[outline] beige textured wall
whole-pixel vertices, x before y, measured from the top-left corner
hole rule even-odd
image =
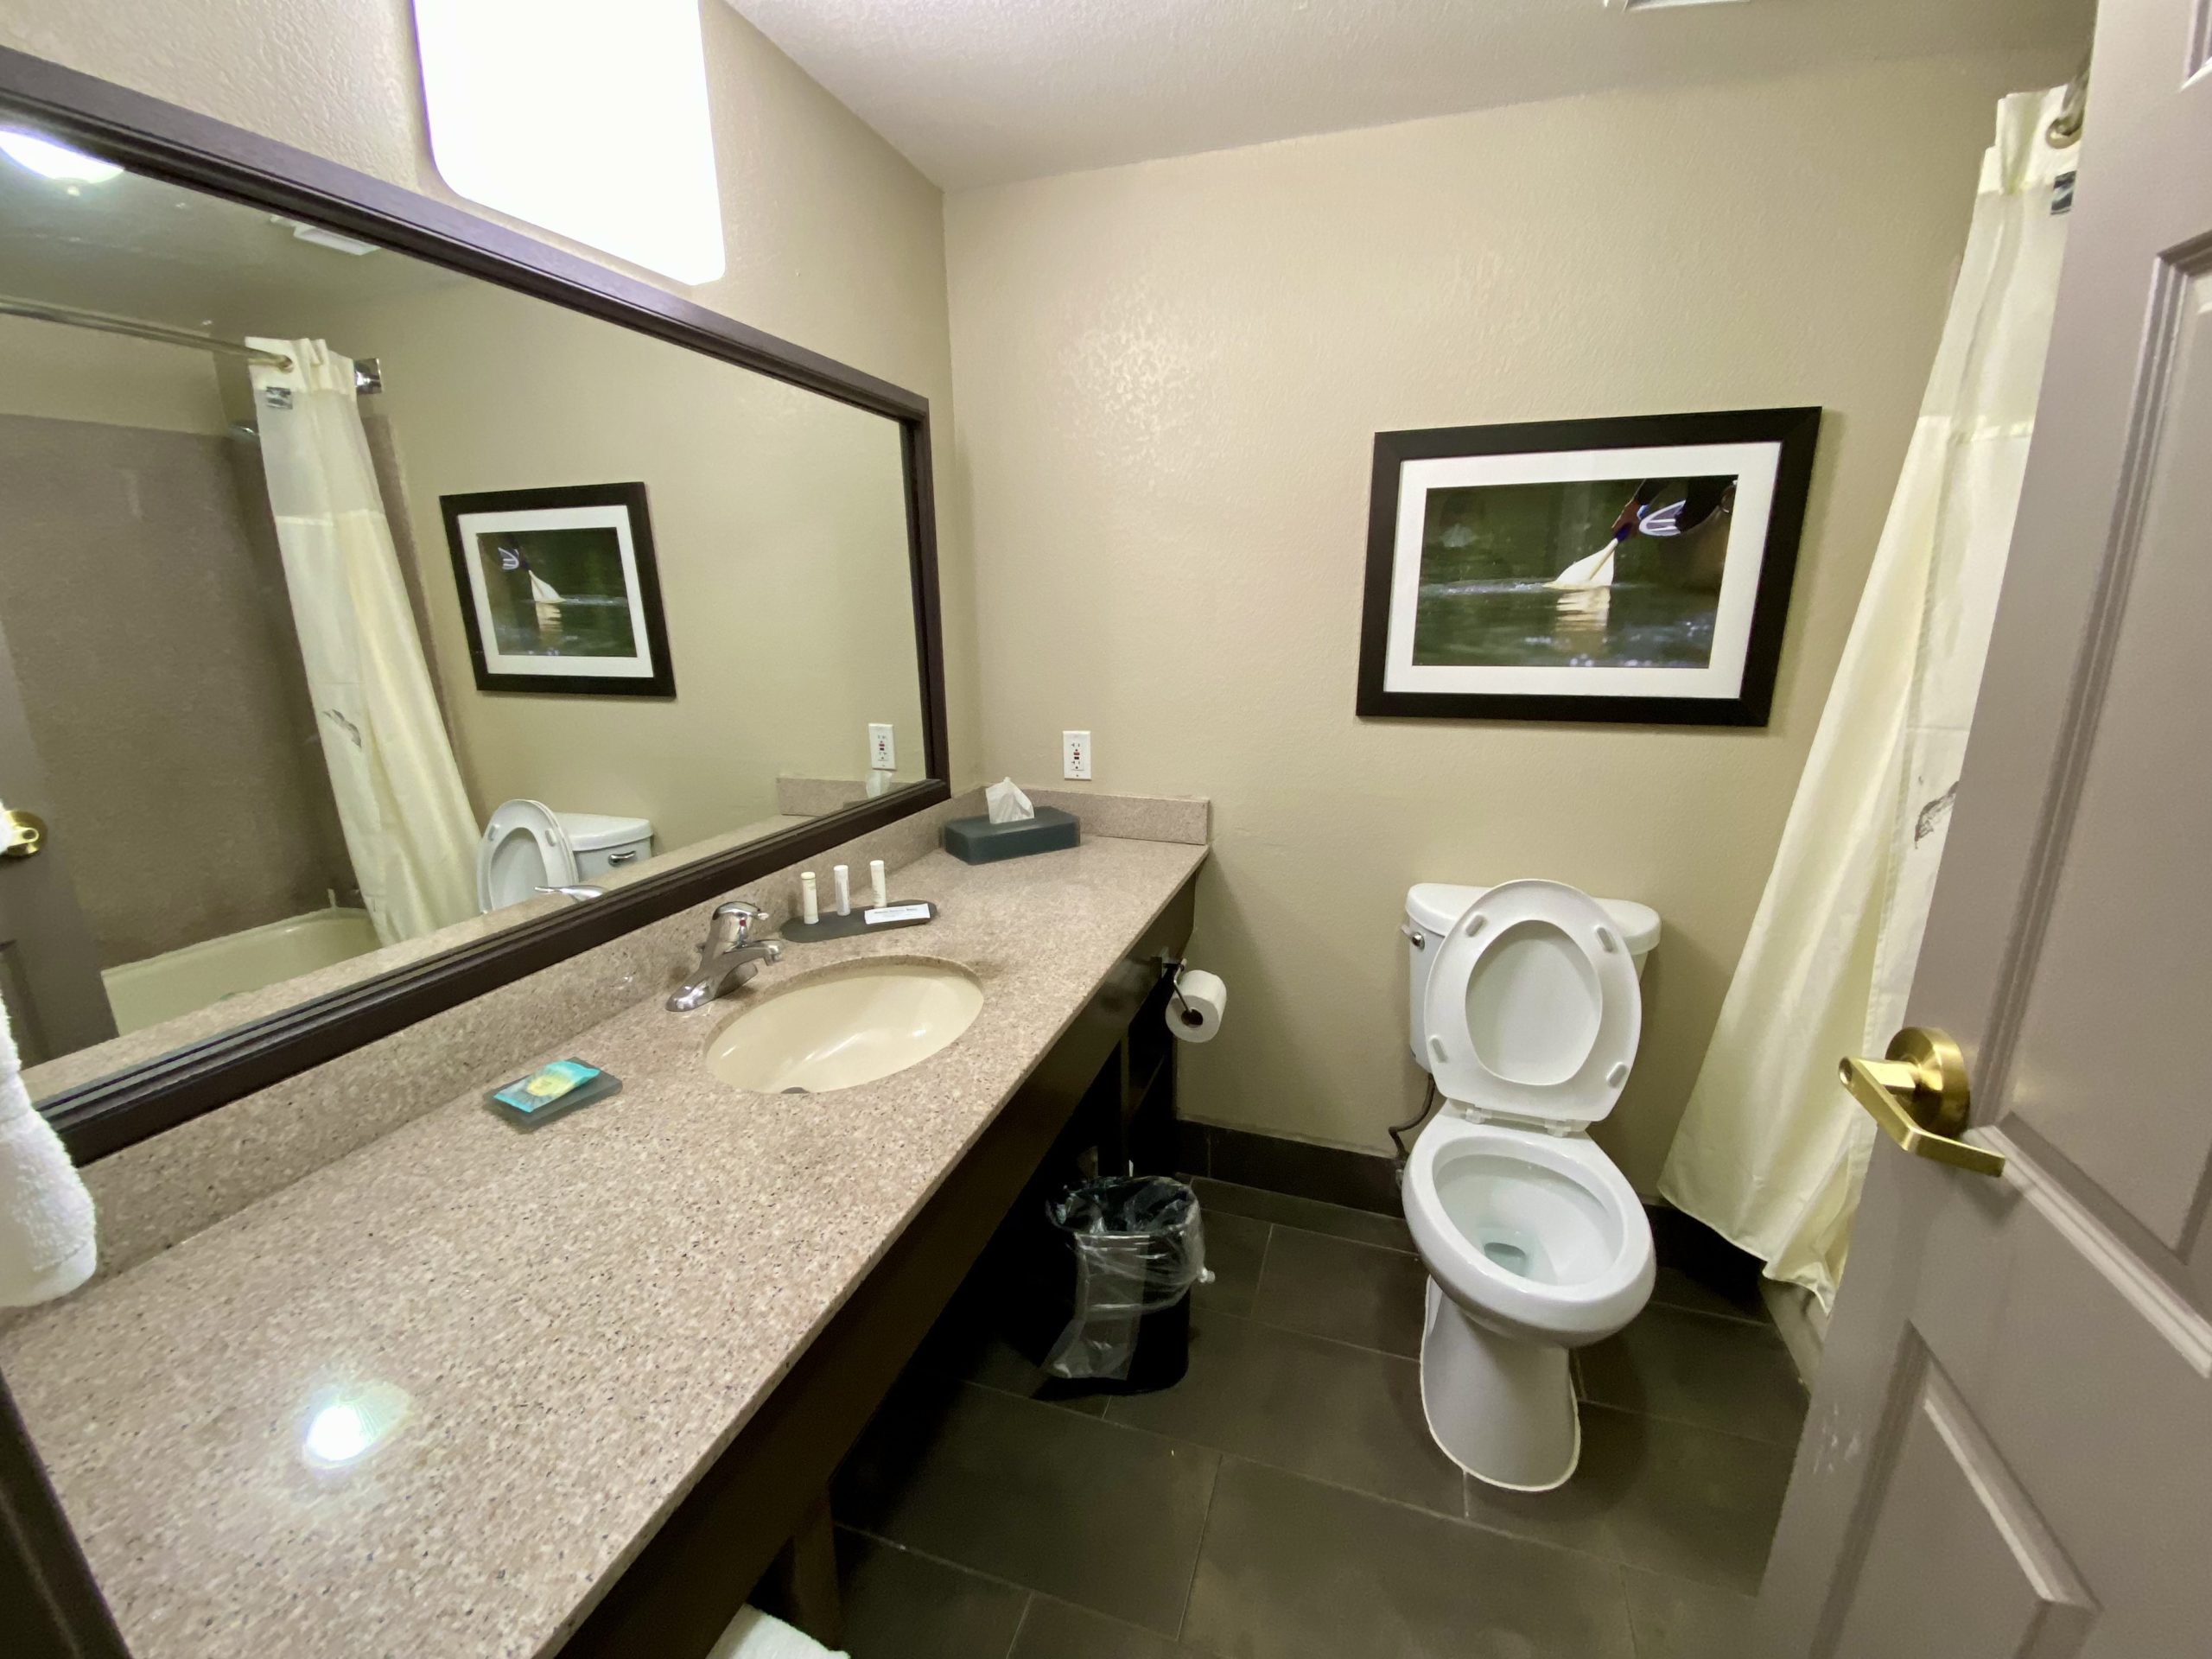
[[[214,359],[205,353],[16,317],[0,317],[0,359],[7,367],[0,380],[0,413],[213,435],[224,434],[229,420],[219,392]]]
[[[1749,922],[1885,509],[1931,354],[1998,94],[2063,78],[2065,64],[2018,60],[1904,63],[1695,92],[1559,101],[957,194],[947,211],[962,485],[974,511],[988,771],[1055,779],[1062,728],[1093,730],[1096,789],[1211,795],[1216,836],[1192,953],[1228,979],[1235,996],[1222,1038],[1186,1055],[1185,1109],[1199,1118],[1374,1149],[1419,1095],[1406,1045],[1405,960],[1395,925],[1409,882],[1545,875],[1656,906],[1668,931],[1648,977],[1644,1046],[1627,1095],[1599,1135],[1640,1187],[1654,1181]],[[1827,413],[1772,724],[1760,732],[1356,720],[1352,713],[1371,435],[1381,429],[1788,404],[1823,404]]]
[[[939,498],[950,498],[950,365],[947,335],[941,192],[723,3],[702,4],[729,268],[717,283],[683,291],[698,302],[919,392],[931,400],[939,456]],[[456,202],[432,166],[422,107],[409,0],[169,0],[153,7],[131,0],[0,0],[0,42],[260,132],[436,199]],[[972,572],[960,521],[946,510],[940,523],[952,745],[959,781],[981,775]],[[563,245],[620,269],[621,262]]]
[[[893,722],[905,782],[921,777],[922,744],[899,431],[891,421],[610,324],[483,283],[466,283],[342,310],[303,306],[286,329],[325,335],[340,352],[379,359],[387,389],[368,404],[388,421],[400,464],[437,670],[480,817],[516,795],[543,799],[559,810],[641,815],[654,823],[658,851],[672,851],[777,814],[776,778],[787,773],[862,778],[869,721]],[[442,512],[443,494],[642,480],[645,485],[677,690],[673,700],[486,693],[476,690]]]

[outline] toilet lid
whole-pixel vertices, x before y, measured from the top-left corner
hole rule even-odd
[[[1566,884],[1525,879],[1488,889],[1456,919],[1441,945],[1428,982],[1425,1011],[1431,1071],[1445,1097],[1485,1112],[1567,1123],[1591,1122],[1610,1113],[1631,1069],[1640,1035],[1641,1001],[1634,961],[1618,922],[1601,904]]]
[[[537,887],[575,884],[579,876],[573,850],[557,815],[541,802],[518,798],[502,804],[492,816],[477,849],[477,885],[480,911],[486,912],[535,897]]]

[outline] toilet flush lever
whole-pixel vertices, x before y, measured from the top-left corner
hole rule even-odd
[[[1970,1092],[1964,1056],[1955,1040],[1939,1029],[1907,1027],[1896,1033],[1882,1061],[1848,1056],[1840,1060],[1838,1071],[1844,1086],[1891,1139],[1907,1153],[1976,1173],[1999,1176],[2006,1165],[2004,1154],[1957,1138],[1967,1126]]]
[[[1424,950],[1427,943],[1426,934],[1409,922],[1401,923],[1400,931],[1415,950]]]
[[[598,886],[587,884],[564,884],[536,887],[535,891],[539,895],[559,895],[578,903],[604,896],[604,889]]]

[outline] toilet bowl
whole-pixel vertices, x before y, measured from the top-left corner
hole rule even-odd
[[[1630,1074],[1641,1032],[1640,967],[1657,936],[1657,918],[1644,906],[1599,901],[1560,883],[1519,880],[1490,889],[1421,887],[1409,893],[1408,933],[1417,981],[1413,1043],[1446,1103],[1416,1141],[1405,1173],[1402,1204],[1429,1280],[1421,1361],[1423,1408],[1436,1443],[1467,1472],[1491,1484],[1529,1492],[1554,1488],[1573,1474],[1581,1438],[1567,1353],[1618,1332],[1648,1301],[1656,1272],[1650,1230],[1639,1198],[1586,1128],[1611,1110]],[[1445,922],[1439,894],[1467,901]]]

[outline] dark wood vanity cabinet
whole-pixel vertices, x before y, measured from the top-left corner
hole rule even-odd
[[[692,1659],[705,1653],[758,1586],[819,1637],[835,1637],[834,1575],[825,1494],[830,1478],[1011,1210],[1030,1190],[1082,1165],[1161,1171],[1173,1167],[1174,1047],[1161,1014],[1168,999],[1162,961],[1180,958],[1192,925],[1196,879],[1192,877],[1125,953],[1011,1100],[696,1486],[560,1649],[563,1658]]]

